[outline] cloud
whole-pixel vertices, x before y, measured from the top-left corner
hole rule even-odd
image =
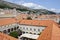
[[[35,9],[47,9],[47,8],[41,5],[40,5],[33,3],[23,3],[22,5]]]
[[[24,3],[21,5],[27,6],[25,7],[29,7],[35,9],[45,9],[55,12],[59,13],[60,11],[60,9],[50,8],[51,9],[44,7],[44,6],[33,3]]]
[[[48,10],[59,13],[60,11],[60,9],[59,9],[52,8]]]
[[[4,0],[10,2],[17,4],[19,4],[19,5],[25,2],[22,0]]]
[[[27,3],[23,0],[5,0],[7,1],[15,3],[21,5],[23,5],[30,8],[37,9],[46,9],[54,12],[58,12],[56,13],[60,12],[60,9],[51,8],[47,8],[41,5],[35,3],[29,2],[31,3]]]

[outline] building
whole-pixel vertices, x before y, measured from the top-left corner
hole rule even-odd
[[[14,17],[18,19],[22,19],[25,20],[29,17],[31,17],[32,20],[52,20],[58,23],[60,22],[60,14],[56,14],[48,15],[40,15],[32,13],[28,14],[28,12],[26,13],[27,12],[22,12],[18,10],[14,9],[10,9],[6,8],[7,9],[0,9],[0,18],[3,17],[1,18],[6,18],[6,17],[10,18]]]
[[[12,18],[7,18],[3,19],[0,19],[0,32],[7,33],[7,34],[13,31],[14,31],[18,30],[19,27],[17,23],[16,19]]]
[[[50,21],[50,24],[42,33],[38,38],[37,40],[60,40],[60,27],[56,22],[52,21],[51,23]],[[42,25],[44,25],[43,23]]]
[[[30,25],[28,24],[32,25],[41,25],[47,27],[43,30],[45,31],[42,31],[41,35],[36,39],[39,40],[60,40],[60,29],[59,25],[55,22],[51,20],[40,20],[42,21],[36,20],[24,20],[22,21],[23,20],[19,21],[22,23],[20,24]],[[25,38],[26,40],[28,39],[26,38]],[[30,40],[29,38],[28,40]],[[34,24],[34,23],[35,23],[36,24]],[[29,26],[28,25],[28,27],[29,27]]]
[[[22,40],[38,40],[36,39],[40,36],[38,35],[28,34],[24,34],[20,36],[19,39]]]
[[[7,40],[17,40],[17,39],[4,34],[2,34],[4,33],[8,34],[9,33],[13,31],[15,31],[19,29],[22,30],[23,34],[22,32],[22,35],[25,34],[40,35],[38,38],[37,39],[38,40],[60,40],[60,29],[59,25],[55,22],[51,20],[19,20],[15,18],[6,18],[4,19],[0,19],[0,35],[0,39],[2,40],[6,39]],[[26,39],[31,40],[35,40],[35,39],[25,38],[24,39],[28,40]],[[2,33],[1,32],[4,32]],[[40,34],[40,33],[41,33],[42,34]],[[20,39],[19,38],[19,40],[20,40]]]
[[[20,19],[26,20],[28,18],[26,17],[31,17],[32,20],[52,20],[58,23],[60,22],[60,14],[56,14],[48,15],[43,15],[31,14],[27,14],[23,13],[19,15],[18,14],[17,18]]]
[[[5,8],[7,9],[0,9],[0,18],[5,18],[9,17],[7,18],[15,17],[22,12],[19,12],[15,9],[11,9]]]
[[[54,14],[52,15],[41,15],[34,17],[33,16],[33,20],[52,20],[58,23],[59,23],[60,19],[60,15],[56,14],[57,15]]]
[[[38,35],[44,30],[46,26],[39,25],[40,23],[40,21],[36,20],[21,20],[23,21],[19,21],[19,29],[23,31],[23,34],[27,33],[30,34]]]

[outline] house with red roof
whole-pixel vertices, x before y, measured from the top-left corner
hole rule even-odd
[[[55,22],[51,20],[18,20],[14,18],[5,18],[5,19],[0,19],[0,31],[2,31],[0,32],[0,40],[18,40],[18,39],[15,38],[3,33],[8,33],[12,31],[18,30],[17,29],[21,29],[23,31],[23,33],[27,34],[38,35],[38,33],[41,33],[41,34],[39,34],[39,37],[37,38],[37,40],[60,40],[60,26]],[[29,38],[29,40],[32,40]],[[27,40],[27,38],[26,39]],[[13,29],[13,30],[12,29]],[[2,32],[2,33],[1,33]],[[19,40],[20,40],[20,39]],[[36,39],[35,39],[36,40]]]
[[[2,18],[4,19],[0,19],[0,32],[6,33],[7,34],[13,31],[14,31],[18,30],[19,27],[15,18]]]

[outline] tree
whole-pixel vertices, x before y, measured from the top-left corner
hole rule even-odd
[[[18,38],[18,34],[17,31],[13,31],[15,32],[10,32],[10,34],[9,35],[13,37]]]

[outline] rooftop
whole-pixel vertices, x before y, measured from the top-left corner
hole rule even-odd
[[[15,38],[5,34],[0,32],[0,40],[19,40]]]
[[[19,24],[30,25],[36,25],[39,26],[37,25],[42,26],[47,26],[40,36],[39,36],[37,40],[60,40],[60,29],[59,25],[55,22],[51,20],[17,20],[14,18],[7,18],[5,19],[0,19],[0,26],[5,25],[12,24],[13,23],[17,23],[18,21]],[[17,40],[14,38],[9,36],[2,33],[0,33],[0,39],[3,40],[1,39],[5,40],[3,39],[10,40]]]
[[[14,18],[2,18],[4,19],[0,19],[0,26],[2,26],[10,24],[16,23],[16,19]]]
[[[51,22],[50,26],[51,24],[51,26],[46,27],[46,28],[38,38],[37,40],[60,40],[60,28],[58,24],[54,22]],[[47,22],[46,21],[46,23],[47,23]]]
[[[52,26],[50,24],[54,21],[50,20],[19,20],[19,24],[31,25],[43,26]]]

